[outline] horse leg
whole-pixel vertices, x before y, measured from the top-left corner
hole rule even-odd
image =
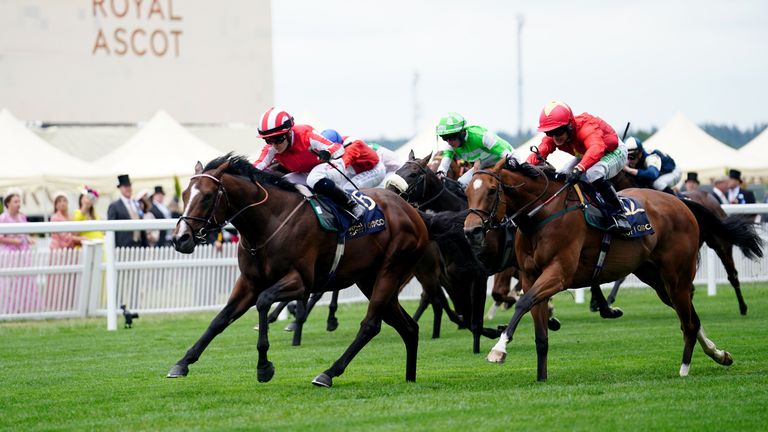
[[[534,324],[535,340],[537,359],[537,381],[546,381],[547,377],[548,332],[548,323],[549,317],[548,304],[541,302],[532,307],[531,312]]]
[[[595,310],[599,310],[601,318],[610,319],[614,319],[623,316],[623,311],[619,308],[611,308],[609,303],[606,299],[598,283],[594,283],[591,287],[591,300],[590,309],[592,312],[594,304]],[[615,282],[614,287],[618,286],[624,279],[623,277]]]
[[[732,365],[733,361],[732,356],[726,351],[717,349],[715,344],[705,334],[702,326],[700,326],[697,334],[697,338],[704,352],[719,364],[726,366]]]
[[[257,310],[259,314],[259,325],[260,329],[257,345],[258,356],[257,369],[257,378],[259,382],[267,382],[271,380],[275,371],[274,365],[268,359],[267,354],[269,349],[268,330],[268,312],[272,304],[277,301],[285,301],[293,299],[300,298],[304,292],[304,285],[300,276],[296,271],[292,271],[282,278],[276,283],[262,292],[258,297],[256,304]]]
[[[739,310],[741,315],[747,315],[747,306],[744,300],[740,286],[740,282],[738,276],[738,272],[735,265],[732,253],[733,246],[729,244],[723,244],[719,241],[715,241],[717,247],[713,248],[720,259],[726,270],[728,279],[730,283],[733,287],[739,304]]]
[[[615,281],[612,289],[607,299],[608,306],[611,306],[615,301],[619,288],[624,281],[625,281],[626,277],[624,277]]]
[[[336,312],[338,308],[338,302],[339,290],[333,290],[331,300],[329,306],[329,314],[328,314],[326,330],[329,332],[335,331],[338,327],[338,320],[336,317]]]
[[[245,313],[254,303],[254,295],[252,287],[240,276],[236,282],[234,288],[226,305],[213,319],[203,334],[176,364],[172,368],[167,375],[168,378],[173,378],[186,376],[189,370],[188,366],[196,362],[202,353],[214,338],[223,331],[233,322]],[[264,324],[262,328],[266,329],[266,312],[264,315]]]
[[[421,316],[430,304],[430,300],[426,290],[423,289],[420,298],[419,304],[416,310],[413,315],[413,320],[418,321]]]
[[[296,304],[296,314],[294,322],[295,324],[293,332],[292,346],[300,346],[302,337],[303,327],[304,323],[305,323],[311,309],[304,300],[298,300]],[[318,298],[322,296],[322,293],[313,293],[313,297],[319,294]]]
[[[283,309],[287,306],[289,302],[280,302],[269,315],[268,317],[268,321],[269,323],[273,323],[277,321],[280,313],[281,313]]]
[[[503,363],[506,357],[506,345],[511,341],[515,331],[524,314],[531,310],[533,306],[550,298],[558,292],[563,290],[563,275],[567,273],[558,263],[554,263],[545,269],[529,289],[524,289],[529,283],[525,274],[521,272],[521,281],[525,294],[519,298],[515,305],[515,310],[508,326],[500,336],[499,340],[488,354],[486,358],[489,362],[498,363]],[[548,319],[548,312],[543,315]]]
[[[554,331],[558,331],[561,327],[561,322],[554,315],[554,303],[551,297],[547,302],[547,325],[548,329]]]

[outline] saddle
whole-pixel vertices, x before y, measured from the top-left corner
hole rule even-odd
[[[588,225],[603,232],[607,232],[614,223],[605,203],[602,198],[592,185],[586,182],[581,182],[574,187],[581,202],[584,206],[583,211],[585,219]],[[645,210],[640,202],[633,198],[621,196],[619,198],[628,221],[632,225],[632,230],[628,233],[620,236],[624,238],[637,238],[654,234],[655,232],[649,221]]]
[[[351,196],[366,208],[362,221],[356,222],[348,212],[340,208],[329,198],[320,194],[315,194],[309,187],[297,184],[296,187],[310,204],[322,229],[328,231],[337,232],[340,238],[348,240],[362,237],[366,235],[382,231],[386,228],[384,215],[373,199],[358,191],[351,192]]]

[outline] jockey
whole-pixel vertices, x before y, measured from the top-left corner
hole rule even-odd
[[[266,143],[254,165],[257,169],[266,170],[273,161],[278,161],[289,173],[284,178],[295,183],[305,183],[316,191],[329,197],[338,205],[350,213],[357,221],[364,213],[364,208],[333,181],[338,169],[344,172],[345,166],[341,157],[344,153],[343,146],[329,141],[310,126],[294,124],[294,118],[286,111],[272,107],[262,115],[258,127],[259,137],[264,139]]]
[[[639,184],[644,187],[649,187],[672,194],[674,194],[672,189],[680,180],[682,176],[682,172],[671,157],[659,150],[655,150],[649,153],[644,149],[641,141],[633,137],[629,137],[626,142],[628,153],[628,164],[622,169],[630,175],[635,176]]]
[[[570,163],[566,164],[560,171],[567,172],[566,184],[574,184],[581,180],[586,180],[594,186],[608,206],[615,223],[612,229],[625,233],[631,231],[631,226],[627,220],[617,194],[613,186],[608,180],[620,172],[627,162],[627,149],[612,127],[600,118],[586,113],[575,116],[568,105],[559,101],[552,101],[541,111],[538,130],[546,134],[538,148],[539,155],[546,160],[548,155],[559,149],[575,156]],[[533,153],[528,157],[527,162],[534,165],[538,163],[537,155]]]
[[[460,114],[451,112],[441,118],[436,128],[437,135],[441,137],[444,142],[441,149],[443,157],[438,168],[438,174],[445,174],[448,170],[453,159],[462,159],[468,162],[480,161],[483,168],[494,164],[503,158],[510,156],[517,158],[514,148],[506,141],[481,126],[467,126],[465,120]],[[474,167],[464,173],[458,180],[465,189],[474,173]]]
[[[373,188],[380,184],[384,179],[386,172],[384,165],[381,161],[377,153],[362,140],[352,137],[343,137],[336,131],[332,129],[326,129],[320,134],[333,143],[342,144],[344,147],[344,153],[342,159],[346,168],[345,173],[351,182],[351,185],[340,173],[336,172],[331,178],[338,184],[344,184],[343,189],[364,188]]]

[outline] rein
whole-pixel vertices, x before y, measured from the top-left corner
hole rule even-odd
[[[207,237],[208,231],[212,228],[216,231],[220,230],[242,213],[248,209],[262,204],[268,200],[269,195],[268,191],[258,182],[254,182],[264,193],[264,199],[247,205],[236,212],[228,219],[221,222],[217,221],[215,211],[223,196],[226,201],[226,206],[229,207],[232,205],[225,188],[220,179],[207,173],[202,173],[191,176],[192,179],[204,177],[213,180],[218,186],[216,198],[206,218],[202,218],[193,216],[180,216],[177,225],[182,222],[186,223],[192,230],[196,239],[204,244],[207,243]],[[205,224],[196,232],[193,230],[191,224],[187,221],[196,221]]]

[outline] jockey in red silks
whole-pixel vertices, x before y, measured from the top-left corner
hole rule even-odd
[[[329,141],[308,125],[294,125],[294,118],[284,110],[272,107],[262,115],[258,127],[259,137],[264,139],[266,143],[254,165],[258,169],[267,170],[273,161],[278,161],[289,173],[284,178],[295,183],[305,183],[319,193],[326,195],[338,205],[348,211],[357,221],[364,213],[364,208],[333,181],[338,169],[345,172],[345,165],[341,158],[344,153],[344,146]]]
[[[386,173],[386,169],[377,152],[372,149],[367,143],[360,139],[352,137],[343,137],[336,131],[332,129],[326,129],[320,134],[330,141],[344,146],[344,152],[342,159],[346,168],[345,174],[352,183],[350,184],[344,177],[340,175],[332,177],[338,184],[343,184],[343,188],[347,190],[353,189],[356,185],[359,188],[373,188],[380,184],[384,179]]]
[[[574,184],[581,180],[585,180],[592,184],[601,195],[608,206],[615,223],[613,229],[623,233],[631,231],[631,226],[627,220],[617,194],[613,186],[608,180],[620,172],[627,163],[627,149],[613,128],[600,118],[586,113],[575,116],[568,105],[560,101],[552,101],[544,107],[540,115],[538,131],[546,134],[538,148],[540,155],[545,159],[557,149],[575,156],[571,161],[559,170],[567,174],[566,183]],[[539,163],[536,154],[531,154],[526,162],[533,164]]]

